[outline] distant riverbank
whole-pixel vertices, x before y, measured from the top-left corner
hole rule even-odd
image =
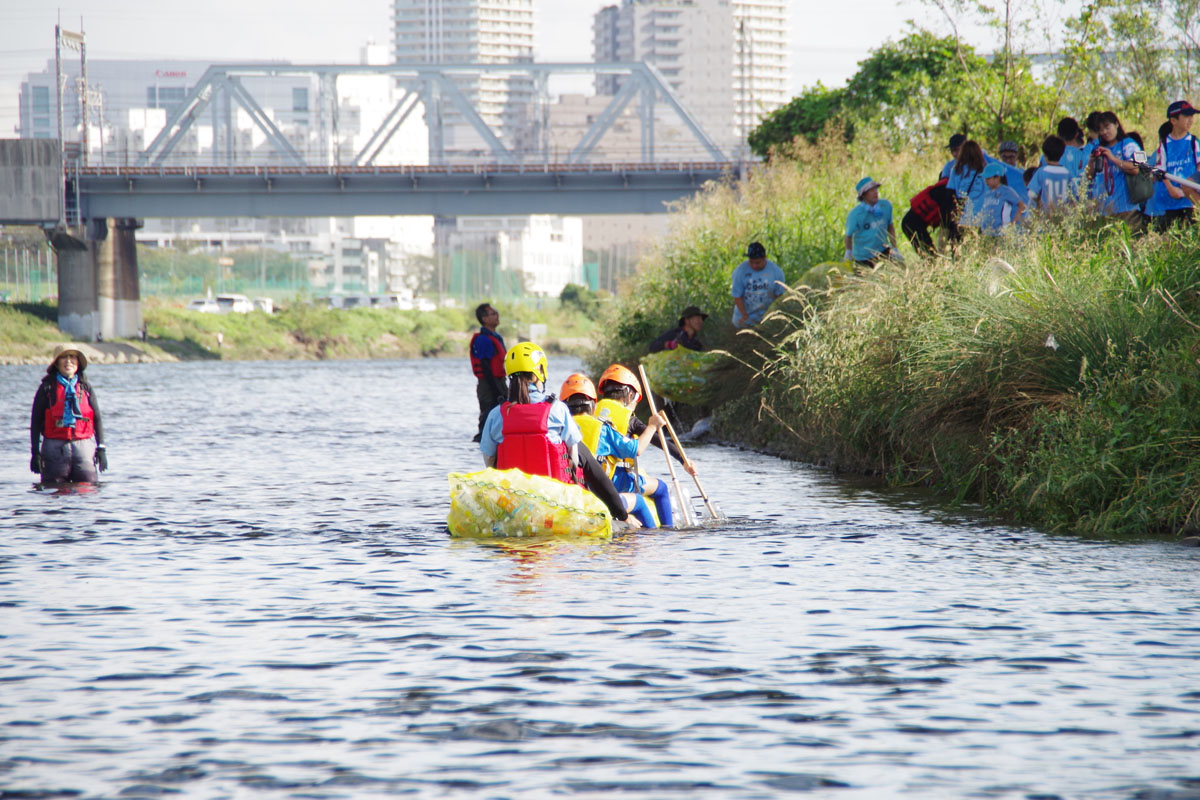
[[[143,302],[147,341],[132,339],[88,344],[87,354],[97,363],[130,363],[193,360],[303,360],[464,356],[471,335],[478,327],[470,309],[444,308],[429,312],[392,309],[330,309],[299,303],[289,305],[274,313],[222,314],[199,313],[154,298]],[[0,304],[0,364],[44,363],[55,345],[71,339],[56,328],[57,307],[46,304]],[[579,353],[590,347],[593,321],[573,307],[561,308],[558,300],[547,300],[543,308],[501,304],[501,335],[514,341],[529,335],[530,325],[545,324],[547,333],[540,343],[549,351]]]

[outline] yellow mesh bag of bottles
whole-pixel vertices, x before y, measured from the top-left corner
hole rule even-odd
[[[675,402],[702,406],[708,401],[710,392],[710,371],[723,357],[716,353],[694,351],[686,348],[678,347],[672,350],[666,350],[644,356],[641,361],[655,393]]]
[[[478,472],[449,474],[450,510],[447,522],[451,536],[467,538],[525,538],[572,537],[607,540],[612,538],[611,516],[603,503],[583,487],[563,483],[548,477],[529,475],[515,469],[499,470],[489,468]]]

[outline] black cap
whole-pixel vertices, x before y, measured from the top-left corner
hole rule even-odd
[[[758,242],[753,242],[748,245],[746,252],[746,258],[766,258],[766,251],[764,246]]]
[[[686,319],[692,316],[699,316],[703,319],[707,319],[709,315],[702,312],[699,307],[692,305],[685,308],[681,313],[678,326],[683,327]]]
[[[949,140],[948,147],[951,150],[962,145],[966,142],[966,136],[961,133],[956,133],[951,136]]]

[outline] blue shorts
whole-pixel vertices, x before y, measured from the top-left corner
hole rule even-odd
[[[619,492],[624,493],[629,493],[642,494],[644,487],[644,480],[640,475],[636,475],[629,470],[619,466],[615,471],[612,480],[614,485]]]

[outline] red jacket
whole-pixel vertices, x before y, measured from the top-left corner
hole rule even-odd
[[[549,415],[552,401],[524,404],[505,402],[500,406],[503,423],[502,431],[503,440],[498,444],[496,465],[498,469],[516,468],[528,474],[547,476],[566,483],[572,483],[574,473],[565,443],[551,443],[547,435]]]

